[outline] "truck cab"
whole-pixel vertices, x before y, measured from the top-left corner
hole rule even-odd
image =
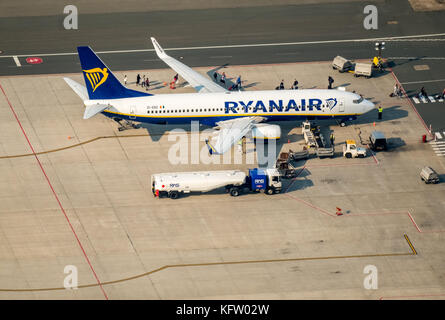
[[[366,155],[366,149],[359,147],[357,147],[355,140],[346,140],[344,145],[343,148],[343,156],[347,158],[356,158],[356,157],[360,158],[364,158]]]
[[[253,191],[260,191],[264,190],[265,194],[271,195],[275,193],[280,193],[282,188],[281,176],[278,170],[274,168],[272,169],[263,169],[255,168],[255,169],[249,169],[250,184],[249,188]]]

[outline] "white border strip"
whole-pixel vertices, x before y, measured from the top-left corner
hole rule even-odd
[[[386,41],[408,39],[422,37],[445,36],[445,33],[440,33],[436,34],[415,35],[405,36],[397,36],[373,38],[357,39],[331,40],[300,42],[272,43],[231,45],[209,46],[192,47],[172,48],[164,49],[165,51],[170,50],[193,50],[212,49],[235,48],[256,47],[279,46],[304,45],[319,44],[336,43],[359,42],[380,41],[384,40]],[[67,53],[51,53],[29,54],[21,54],[5,56],[0,56],[0,58],[22,57],[37,56],[56,56],[77,55],[77,52],[71,52]],[[147,52],[156,51],[153,49],[135,49],[133,50],[127,50],[105,51],[97,51],[96,53],[100,54],[117,53],[124,53]],[[429,39],[432,40],[438,40],[436,39]]]

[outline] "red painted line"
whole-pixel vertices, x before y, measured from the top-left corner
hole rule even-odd
[[[408,100],[408,102],[414,111],[417,115],[420,121],[425,128],[427,132],[430,137],[433,137],[432,133],[429,130],[429,129],[413,104],[411,100],[408,96],[405,90],[399,81],[392,69],[393,68],[389,68],[393,77],[402,90],[406,99]]]
[[[56,193],[42,165],[21,123],[17,116],[17,115],[2,86],[0,83],[0,88],[16,120],[19,125],[22,132],[27,141],[28,144],[31,149],[38,164],[52,192],[61,210],[64,215],[66,220],[68,223],[87,262],[91,269],[96,280],[100,287],[105,298],[108,300],[108,297],[89,259],[75,231]]]

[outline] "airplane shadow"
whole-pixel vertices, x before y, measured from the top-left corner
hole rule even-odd
[[[189,133],[191,129],[189,124],[156,124],[144,123],[140,123],[140,128],[142,128],[146,130],[152,142],[158,142],[166,132],[169,132],[175,129],[181,129],[188,133]],[[204,128],[200,126],[200,131]]]

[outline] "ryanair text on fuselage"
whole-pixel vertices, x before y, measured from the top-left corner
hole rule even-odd
[[[237,113],[244,110],[245,114],[251,112],[255,113],[259,111],[265,113],[274,111],[274,109],[280,112],[287,112],[291,110],[300,111],[305,111],[322,110],[322,108],[327,108],[331,111],[337,104],[337,98],[332,98],[326,99],[324,105],[322,99],[314,98],[308,99],[271,100],[265,101],[260,100],[240,101],[225,101],[225,113]]]

